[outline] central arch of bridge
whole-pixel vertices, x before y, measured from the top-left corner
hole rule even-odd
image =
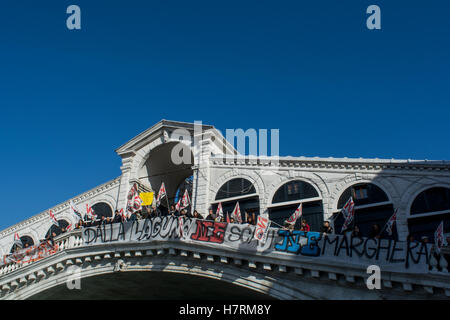
[[[194,164],[194,158],[192,152],[185,158],[183,152],[187,152],[188,148],[181,148],[177,147],[181,142],[173,141],[158,146],[151,150],[146,160],[143,164],[139,171],[139,182],[149,187],[156,193],[158,192],[161,185],[164,182],[168,196],[169,205],[173,204],[179,187],[188,178],[193,175],[192,167]],[[172,152],[174,152],[180,159],[172,160]],[[160,205],[167,208],[167,202],[163,200]],[[189,163],[182,162],[181,159],[191,159]]]
[[[81,279],[81,290],[69,290],[65,283],[49,289],[30,297],[31,300],[53,299],[57,300],[62,299],[68,299],[72,300],[77,299],[89,300],[96,299],[130,299],[173,300],[200,299],[205,300],[236,299],[249,300],[256,299],[260,300],[275,299],[269,296],[244,287],[221,281],[192,275],[162,272],[149,271],[145,272],[125,272],[99,275]]]

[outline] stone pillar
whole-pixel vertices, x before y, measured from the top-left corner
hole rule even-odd
[[[208,198],[209,200],[210,174],[210,166],[211,144],[211,133],[205,133],[203,134],[194,135],[194,143],[195,147],[194,152],[193,181],[193,192],[192,194],[193,210],[195,209],[205,217],[208,213],[209,205]]]
[[[118,193],[116,207],[119,210],[123,208],[124,210],[126,209],[128,193],[131,187],[130,184],[131,172],[134,153],[129,153],[122,156],[122,164],[121,168],[120,168],[122,172],[119,189],[118,188]]]

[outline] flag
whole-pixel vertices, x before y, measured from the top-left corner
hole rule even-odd
[[[141,192],[139,196],[142,200],[142,206],[148,206],[152,205],[154,197],[154,192]]]
[[[230,218],[228,213],[227,211],[226,218],[226,222],[229,223],[230,223]]]
[[[296,210],[286,221],[285,219],[285,223],[288,223],[294,225],[298,219],[302,216],[302,204],[301,202],[299,206]]]
[[[186,208],[190,205],[190,201],[189,194],[187,189],[185,189],[185,192],[182,198],[181,205],[182,209]]]
[[[216,211],[216,220],[217,218],[219,222],[221,219],[222,217],[223,219],[223,211],[221,203],[219,203]]]
[[[66,227],[66,231],[71,231],[72,227],[72,224],[70,224]]]
[[[239,223],[242,223],[241,213],[239,205],[239,202],[237,202],[235,207],[231,215],[234,219],[236,221]]]
[[[118,213],[122,218],[126,218],[124,214],[124,210],[122,207],[118,212]]]
[[[21,240],[17,232],[14,235],[14,244],[19,247],[22,248],[23,248],[23,245]]]
[[[265,236],[267,232],[270,225],[270,221],[268,215],[267,215],[262,214],[258,216],[254,236],[254,238],[262,243],[265,243]]]
[[[134,212],[134,208],[136,203],[136,197],[138,193],[137,185],[138,184],[134,183],[129,192],[127,198],[127,205],[126,210],[128,214]]]
[[[352,197],[350,197],[346,204],[344,206],[341,211],[345,219],[350,215],[353,210],[354,212],[354,202]]]
[[[134,197],[133,209],[135,212],[138,211],[142,210],[142,202],[143,202],[141,198],[140,197],[136,191],[136,193]]]
[[[396,222],[396,218],[397,210],[398,210],[397,208],[392,216],[391,216],[386,225],[386,230],[389,235],[392,235],[393,229],[393,227]]]
[[[435,244],[438,252],[440,252],[440,250],[445,244],[446,246],[446,241],[444,237],[444,222],[442,221],[439,225],[434,235],[435,239]]]
[[[179,232],[180,238],[183,238],[184,237],[183,232],[183,225],[184,221],[182,216],[180,216],[178,217],[179,223]]]
[[[97,215],[95,215],[95,213],[92,207],[89,206],[89,204],[86,204],[86,213],[88,217],[92,220],[96,220]]]
[[[176,211],[178,211],[178,213],[181,209],[181,196],[178,200],[178,201],[175,206]]]
[[[52,223],[53,224],[57,226],[58,228],[59,226],[59,224],[52,211],[50,209],[49,211],[49,216]]]
[[[166,196],[166,189],[163,181],[160,188],[160,189],[157,196],[156,202],[156,206],[159,206],[160,204],[161,199],[165,196]]]
[[[71,212],[79,218],[79,220],[82,220],[82,215],[80,211],[75,207],[74,206],[72,201],[70,202]]]
[[[352,222],[354,217],[355,212],[354,207],[354,203],[352,198],[352,196],[344,207],[342,211],[345,217],[345,220],[341,230],[341,233],[347,229]],[[348,203],[348,207],[347,205]],[[345,211],[344,209],[345,207]]]

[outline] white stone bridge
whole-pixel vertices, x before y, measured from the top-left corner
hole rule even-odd
[[[155,298],[200,297],[222,298],[331,299],[447,299],[450,295],[450,284],[446,259],[430,255],[430,245],[415,244],[408,246],[406,241],[408,234],[418,240],[425,236],[432,242],[438,224],[444,220],[444,232],[450,229],[450,165],[448,161],[298,157],[258,156],[243,156],[212,126],[163,120],[115,150],[122,160],[121,176],[51,208],[60,226],[75,225],[77,218],[71,211],[70,202],[82,211],[89,205],[101,216],[111,216],[116,209],[125,209],[130,188],[136,183],[140,191],[157,192],[164,181],[169,201],[172,205],[183,190],[188,189],[192,204],[204,217],[210,207],[215,211],[220,202],[225,213],[231,212],[238,201],[242,211],[255,216],[262,212],[268,213],[271,220],[280,224],[302,203],[304,217],[314,231],[318,231],[324,220],[331,220],[336,233],[340,233],[343,220],[339,213],[351,195],[355,201],[355,223],[366,237],[373,224],[384,225],[397,209],[397,221],[393,236],[379,243],[371,240],[359,244],[342,242],[343,236],[333,236],[326,240],[318,234],[313,237],[297,234],[289,238],[273,230],[268,247],[258,248],[249,238],[253,230],[237,226],[206,226],[209,234],[223,234],[223,243],[212,243],[192,238],[195,227],[185,231],[190,238],[182,239],[173,234],[170,238],[146,237],[138,240],[133,232],[129,241],[91,241],[92,230],[83,236],[79,230],[58,236],[56,252],[44,252],[32,262],[6,262],[0,266],[0,297],[4,299],[85,298],[118,298],[139,296]],[[51,223],[47,210],[0,232],[0,254],[6,257],[12,250],[14,234],[18,234],[24,245],[35,246],[51,231]],[[367,267],[372,264],[381,266],[382,287],[378,290],[369,290],[366,285]],[[74,269],[80,272],[82,290],[67,290],[66,283]],[[183,162],[173,161],[173,154],[179,152],[180,141],[191,147],[190,151],[182,152]],[[238,141],[253,138],[252,131],[246,131],[244,137],[236,137]],[[378,253],[389,256],[388,261],[378,257]],[[318,247],[321,251],[320,255],[312,249]],[[398,261],[406,258],[410,265]],[[340,239],[328,244],[332,237]],[[165,200],[160,206],[168,207]],[[192,185],[186,187],[188,178]],[[329,247],[324,255],[324,245]]]
[[[383,257],[388,250],[381,249],[379,260],[349,258],[341,244],[341,240],[334,243],[331,237],[325,249],[323,244],[318,245],[322,251],[328,250],[328,255],[311,256],[272,250],[277,244],[283,246],[284,238],[278,235],[278,230],[272,229],[267,241],[263,246],[252,240],[252,226],[223,224],[202,220],[186,220],[183,226],[187,239],[181,239],[176,218],[157,219],[152,222],[145,221],[96,227],[71,232],[60,236],[56,241],[57,251],[32,263],[10,263],[0,268],[1,299],[16,299],[71,298],[76,299],[141,297],[148,298],[142,288],[148,286],[155,298],[177,297],[174,291],[164,292],[165,284],[155,280],[162,274],[172,275],[179,274],[186,276],[176,278],[178,289],[186,291],[189,299],[198,288],[182,289],[188,283],[186,279],[196,277],[199,285],[208,287],[207,296],[198,296],[202,298],[231,298],[235,297],[289,299],[447,299],[450,295],[450,280],[445,259],[440,259],[440,264],[432,257],[429,270],[424,256],[418,264],[405,269],[404,262],[389,264]],[[366,285],[368,276],[367,267],[372,263],[381,265],[381,289],[369,290]],[[296,243],[307,249],[313,248],[304,233]],[[68,289],[67,285],[80,278],[81,289]],[[401,250],[402,245],[393,245],[399,252],[395,258],[403,258],[407,252]],[[411,250],[411,262],[418,257],[419,250]],[[376,240],[366,245],[376,251]],[[342,254],[335,255],[335,248],[341,248]],[[119,236],[121,224],[125,235]],[[227,291],[235,295],[223,296]],[[126,294],[140,292],[139,296]],[[386,242],[380,247],[388,247]],[[206,232],[199,231],[202,226]],[[170,275],[165,281],[170,282]]]

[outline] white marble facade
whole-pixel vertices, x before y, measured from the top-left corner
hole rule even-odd
[[[91,206],[101,202],[107,203],[113,210],[125,207],[127,194],[132,184],[137,182],[150,189],[158,192],[160,181],[164,181],[169,193],[174,193],[178,183],[188,175],[194,174],[194,185],[192,199],[195,208],[201,213],[206,213],[221,186],[232,178],[244,178],[252,182],[259,197],[261,212],[270,206],[274,194],[279,187],[291,180],[300,180],[309,183],[316,189],[323,204],[324,220],[328,219],[332,213],[337,211],[338,200],[343,191],[353,184],[365,182],[374,184],[383,190],[387,195],[394,208],[398,208],[398,233],[400,239],[404,239],[408,233],[407,223],[412,202],[419,193],[434,186],[450,188],[450,161],[435,161],[332,158],[280,157],[274,161],[269,157],[258,158],[241,156],[237,152],[213,126],[203,125],[199,128],[189,123],[162,120],[115,151],[122,159],[121,176],[88,191],[50,209],[54,212],[57,219],[62,219],[75,224],[75,217],[70,212],[69,201],[73,201],[79,209],[84,209],[87,203]],[[12,248],[14,232],[18,232],[20,236],[30,236],[35,243],[44,238],[51,224],[47,210],[0,232],[0,247],[3,255]],[[164,166],[170,166],[170,149],[164,147],[178,143],[181,136],[184,141],[190,138],[194,147],[192,164],[173,166],[181,174],[164,175]]]

